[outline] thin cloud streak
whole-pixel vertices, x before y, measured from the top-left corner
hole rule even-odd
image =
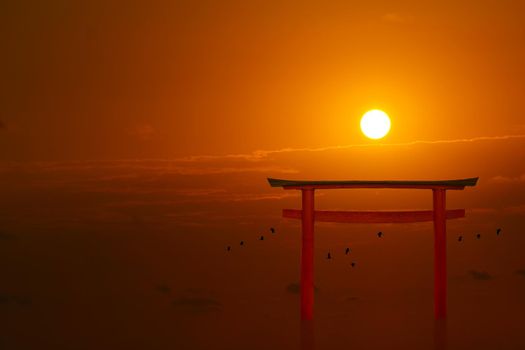
[[[496,183],[514,183],[525,182],[525,174],[521,174],[520,176],[514,176],[514,177],[498,175],[491,178],[490,181]]]
[[[225,202],[225,203],[240,202],[272,201],[288,198],[299,197],[299,193],[269,194],[251,194],[253,193],[240,194],[218,191],[214,194],[210,193],[208,194],[203,193],[192,195],[182,196],[182,198],[171,200],[135,200],[111,202],[103,205],[108,208],[129,207],[152,206],[169,206],[194,203],[195,204],[202,203]]]
[[[286,173],[296,173],[297,169],[289,168],[257,167],[246,170],[235,167],[211,167],[204,170],[189,168],[179,168],[185,163],[195,163],[208,161],[229,160],[238,160],[254,162],[267,160],[269,156],[275,154],[301,152],[319,152],[335,150],[343,150],[355,148],[392,147],[425,145],[469,143],[485,141],[498,141],[520,139],[525,139],[525,134],[515,134],[517,135],[483,136],[470,138],[443,140],[419,140],[395,143],[379,143],[375,144],[369,143],[331,146],[312,148],[305,147],[301,148],[290,147],[273,150],[256,150],[250,153],[242,154],[204,155],[194,155],[168,159],[162,158],[127,159],[68,161],[64,162],[46,161],[31,162],[31,166],[36,166],[43,170],[53,171],[97,169],[101,167],[128,169],[132,168],[140,170],[146,169],[151,170],[163,170],[170,169],[171,172],[185,174],[245,172],[247,171],[260,172],[276,171]],[[29,166],[25,163],[11,162],[2,162],[0,166],[0,172],[16,169],[25,169]]]
[[[392,13],[387,13],[382,16],[381,19],[382,21],[392,23],[404,23],[413,18],[410,16],[394,12],[390,12]]]
[[[468,273],[473,279],[478,280],[492,280],[493,278],[488,272],[484,271],[470,270]]]
[[[523,215],[521,214],[525,213],[525,205],[523,204],[521,205],[519,205],[507,207],[504,208],[505,212],[512,214],[518,214]]]
[[[487,136],[482,136],[470,138],[443,140],[417,140],[408,142],[394,143],[364,144],[343,145],[335,146],[330,146],[314,148],[284,148],[276,150],[257,150],[247,154],[210,155],[194,156],[183,157],[175,160],[180,161],[195,162],[199,161],[219,159],[241,159],[251,161],[259,161],[264,159],[273,154],[300,152],[320,152],[334,150],[342,150],[354,148],[381,147],[404,146],[424,145],[445,144],[468,143],[483,141],[497,141],[517,139],[525,139],[525,134],[519,134],[517,135]]]

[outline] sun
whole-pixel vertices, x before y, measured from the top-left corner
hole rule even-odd
[[[390,119],[386,113],[380,110],[375,109],[369,111],[365,113],[361,119],[360,125],[362,131],[368,138],[373,139],[378,139],[382,138],[389,132],[391,124]]]

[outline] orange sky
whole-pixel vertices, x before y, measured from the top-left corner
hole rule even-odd
[[[87,2],[83,4],[54,1],[43,4],[19,1],[2,4],[0,38],[3,44],[0,119],[7,127],[0,136],[0,160],[29,160],[160,158],[188,155],[242,153],[260,149],[345,145],[365,142],[357,127],[361,113],[371,108],[385,109],[393,119],[393,127],[387,141],[397,142],[525,133],[521,100],[525,78],[523,62],[525,58],[524,5],[521,1],[477,1],[473,2],[441,1],[431,4],[418,1],[371,1],[358,5],[347,1],[315,3],[289,3],[261,1],[213,2]]]
[[[524,347],[525,239],[525,120],[522,103],[525,86],[525,2],[506,1],[395,1],[338,2],[200,1],[85,1],[3,1],[0,5],[0,220],[0,348],[111,349],[198,349],[297,348],[300,227],[297,222],[281,219],[281,209],[300,207],[299,194],[268,186],[266,177],[297,179],[450,179],[480,176],[478,186],[448,193],[447,208],[466,208],[467,218],[448,222],[449,315],[450,349],[483,348],[515,349]],[[316,333],[320,349],[352,344],[358,349],[378,348],[425,349],[432,345],[432,224],[366,225],[322,224],[316,225]],[[321,209],[406,210],[431,208],[431,191],[352,190],[318,192],[316,206]],[[392,117],[392,130],[383,140],[372,141],[362,136],[358,122],[364,111],[380,107]],[[359,268],[351,270],[341,251],[350,245]],[[276,237],[268,234],[270,225],[278,228]],[[496,227],[503,227],[503,236],[495,237]],[[333,252],[333,262],[325,259],[326,251]],[[227,245],[235,246],[231,255],[224,252]],[[245,250],[239,250],[238,241],[245,240]],[[266,233],[264,245],[256,239]],[[381,229],[385,239],[374,236]]]

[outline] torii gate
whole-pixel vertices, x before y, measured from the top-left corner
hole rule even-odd
[[[446,220],[465,217],[465,209],[446,210],[446,190],[463,190],[465,186],[475,186],[479,178],[472,178],[457,180],[431,181],[306,181],[284,180],[268,178],[269,184],[273,187],[282,187],[286,190],[302,190],[302,210],[283,209],[283,217],[302,220],[302,242],[301,265],[301,320],[313,320],[314,288],[313,272],[314,268],[314,222],[369,223],[406,223],[434,221],[434,312],[436,320],[446,318],[446,288],[447,284],[446,271]],[[314,189],[342,189],[344,188],[385,188],[408,189],[431,189],[433,193],[433,210],[421,211],[327,211],[314,210]]]

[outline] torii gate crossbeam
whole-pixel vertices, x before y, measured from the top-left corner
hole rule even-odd
[[[442,319],[446,317],[446,290],[447,286],[446,269],[446,220],[465,217],[465,209],[446,210],[446,190],[463,190],[465,186],[475,186],[478,178],[438,181],[301,181],[273,179],[269,178],[268,181],[272,187],[282,187],[286,190],[302,190],[302,210],[283,209],[283,217],[302,220],[301,284],[301,317],[304,321],[313,319],[314,290],[314,221],[327,222],[354,223],[404,223],[434,221],[434,314],[436,319]],[[315,189],[342,189],[344,188],[386,188],[409,189],[431,189],[433,193],[433,211],[391,211],[387,212],[367,211],[315,211]]]

